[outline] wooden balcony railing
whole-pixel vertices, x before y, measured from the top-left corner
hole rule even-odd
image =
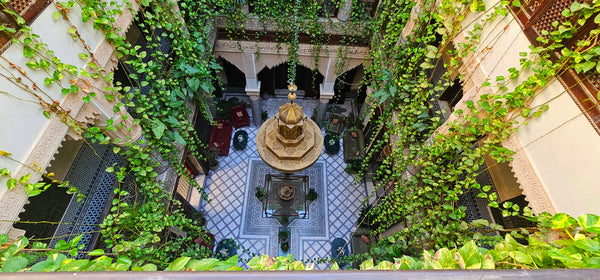
[[[543,35],[543,31],[550,33],[557,29],[557,25],[552,22],[564,23],[567,19],[561,14],[564,10],[570,7],[575,0],[528,0],[522,2],[522,7],[513,9],[514,13],[526,35],[532,44],[538,46],[542,43],[536,39],[539,37],[547,38],[549,35]],[[562,72],[559,77],[565,87],[569,89],[569,93],[577,105],[593,126],[596,131],[600,134],[600,108],[598,105],[598,95],[600,88],[600,74],[596,71],[591,71],[591,73],[578,73],[572,69]],[[593,15],[577,32],[573,37],[562,42],[565,48],[572,50],[577,49],[577,42],[584,40],[589,36],[591,30],[599,26],[593,22]],[[560,50],[551,54],[551,59],[555,60],[560,57]],[[591,0],[580,0],[577,2],[582,2],[591,3]]]

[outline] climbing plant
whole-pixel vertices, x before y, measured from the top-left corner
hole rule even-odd
[[[19,25],[19,29],[4,29],[23,49],[23,56],[29,60],[27,66],[33,71],[43,71],[49,75],[43,82],[48,86],[60,86],[64,95],[84,93],[82,99],[89,103],[94,98],[104,98],[114,103],[114,112],[123,121],[117,124],[110,118],[105,124],[91,125],[78,121],[54,99],[27,77],[28,71],[4,58],[10,66],[27,79],[14,76],[4,77],[32,95],[44,109],[43,114],[49,118],[55,115],[77,132],[91,141],[114,146],[112,151],[127,158],[128,166],[106,166],[106,172],[114,172],[119,182],[123,184],[126,176],[133,176],[136,182],[133,191],[120,185],[114,191],[115,195],[110,211],[101,226],[105,244],[114,253],[138,260],[160,260],[166,263],[175,256],[188,254],[206,257],[210,253],[191,242],[195,237],[204,237],[204,232],[198,224],[170,205],[178,205],[159,179],[155,169],[158,164],[153,156],[156,152],[181,176],[185,171],[179,160],[179,152],[185,148],[202,159],[199,148],[205,147],[198,140],[190,120],[192,112],[186,105],[189,99],[197,102],[200,113],[211,119],[207,103],[213,90],[212,73],[220,68],[213,60],[208,47],[209,29],[205,28],[205,23],[210,23],[217,13],[223,13],[228,1],[179,1],[179,8],[173,1],[143,1],[135,3],[140,11],[134,9],[131,2],[120,3],[100,1],[70,1],[55,3],[54,20],[65,22],[68,27],[65,31],[83,46],[84,52],[77,55],[86,63],[84,69],[62,62],[16,13],[9,13]],[[128,77],[136,87],[124,86],[115,81],[115,86],[97,88],[95,80],[102,78],[110,86],[113,82],[112,73],[108,73],[101,67],[72,19],[79,16],[81,20],[104,32],[107,40],[112,44],[120,61],[119,67],[126,66],[133,70]],[[124,9],[130,9],[137,17],[138,25],[147,44],[144,50],[127,41],[115,23]],[[113,139],[107,134],[118,129],[131,129],[139,124],[145,139]],[[46,185],[29,184],[21,177],[20,181],[26,187],[34,186],[30,194],[38,194]],[[134,120],[125,128],[129,116],[125,110],[128,106],[133,109]],[[174,236],[172,230],[188,232],[187,236]],[[166,53],[160,46],[169,41],[170,49]],[[10,176],[10,171],[3,169],[3,175]],[[189,184],[198,187],[197,183],[190,179]],[[15,179],[10,178],[11,188]],[[142,88],[150,90],[142,92]]]
[[[548,36],[539,39],[544,45],[530,48],[530,53],[521,53],[520,68],[509,68],[507,76],[497,76],[495,82],[487,81],[482,86],[491,88],[492,94],[482,94],[478,99],[466,101],[465,108],[454,111],[454,117],[440,128],[443,121],[431,104],[450,83],[450,70],[434,81],[432,72],[446,61],[451,68],[470,64],[475,52],[493,47],[499,37],[487,38],[486,45],[482,45],[482,30],[499,18],[505,17],[512,6],[519,8],[520,2],[499,1],[494,7],[487,7],[480,1],[467,2],[443,1],[439,7],[432,1],[424,1],[414,10],[412,1],[382,1],[378,9],[371,42],[370,67],[366,68],[365,83],[374,89],[368,99],[381,114],[370,113],[374,130],[368,145],[369,153],[363,164],[359,179],[368,171],[369,162],[386,146],[391,146],[392,153],[375,172],[374,177],[387,194],[370,210],[368,219],[374,221],[375,231],[380,233],[394,225],[399,224],[401,229],[383,241],[385,250],[410,254],[416,254],[420,248],[437,248],[458,246],[473,238],[473,231],[463,223],[466,208],[458,205],[459,195],[476,188],[479,197],[488,198],[490,207],[499,207],[496,193],[490,192],[491,186],[480,186],[475,178],[485,167],[483,158],[488,155],[499,162],[509,161],[514,152],[503,147],[502,143],[521,126],[526,125],[529,120],[538,117],[549,108],[547,102],[536,106],[531,105],[535,97],[561,72],[574,66],[580,71],[592,71],[596,64],[582,56],[592,59],[597,56],[590,53],[599,30],[592,31],[590,38],[582,39],[573,53],[562,48],[561,41],[572,37],[578,27],[583,26],[598,10],[598,5],[576,4],[562,14],[569,18]],[[472,22],[463,22],[468,13],[484,12]],[[455,48],[448,46],[462,32],[467,34],[466,40],[455,42]],[[510,205],[505,214],[529,210]],[[557,60],[550,59],[550,53],[560,49],[563,55]],[[411,15],[411,10],[416,13],[408,32],[404,29]],[[509,81],[519,85],[508,89]],[[401,34],[408,34],[404,43]],[[447,58],[440,60],[443,51]]]
[[[8,0],[1,0],[2,6],[19,27],[0,27],[23,51],[27,69],[2,56],[8,66],[3,78],[29,94],[32,99],[23,101],[40,104],[43,116],[56,117],[87,139],[112,146],[113,152],[127,158],[127,166],[106,166],[106,171],[114,172],[121,185],[116,188],[110,212],[101,226],[105,244],[117,258],[115,262],[107,256],[89,262],[67,261],[74,264],[101,269],[143,269],[144,263],[156,262],[156,266],[145,267],[180,270],[191,263],[189,256],[209,256],[206,250],[190,244],[193,238],[205,236],[202,227],[169,205],[177,205],[158,177],[155,152],[180,175],[185,174],[178,155],[184,148],[202,159],[203,148],[190,121],[192,112],[187,106],[192,99],[207,119],[212,119],[208,109],[213,89],[213,73],[221,69],[210,53],[209,27],[217,16],[226,19],[229,34],[238,34],[248,18],[241,10],[241,4],[222,0],[193,1],[145,0],[122,3],[91,0],[55,2],[53,19],[67,24],[65,31],[85,50],[77,55],[84,63],[83,68],[62,61],[20,17],[5,6]],[[518,1],[502,1],[492,7],[485,7],[483,1],[441,1],[441,6],[436,6],[436,1],[383,0],[373,18],[366,17],[358,8],[353,11],[350,24],[338,25],[348,35],[352,29],[361,28],[371,40],[371,50],[363,86],[369,86],[375,91],[367,98],[380,112],[379,116],[370,111],[375,131],[368,142],[368,153],[358,177],[365,175],[369,163],[384,146],[392,146],[392,153],[375,172],[375,178],[381,182],[377,187],[394,190],[367,213],[379,233],[398,223],[405,227],[381,243],[390,248],[373,254],[386,256],[408,254],[418,255],[420,250],[464,246],[457,252],[477,250],[486,267],[490,265],[488,256],[468,241],[476,236],[464,222],[465,209],[456,205],[459,195],[474,188],[494,207],[499,207],[490,186],[480,186],[474,178],[483,167],[483,155],[489,155],[499,162],[508,161],[513,152],[502,147],[502,142],[530,119],[538,117],[548,109],[548,105],[531,106],[533,100],[556,75],[569,68],[579,72],[598,71],[597,28],[573,50],[562,48],[561,43],[589,20],[599,23],[600,4],[574,4],[562,14],[568,19],[540,39],[541,45],[522,55],[520,69],[510,68],[507,76],[500,76],[482,85],[492,88],[494,93],[466,102],[464,110],[456,110],[454,120],[444,124],[445,133],[436,133],[443,121],[430,103],[450,84],[450,70],[436,80],[431,79],[433,71],[443,63],[442,54],[448,57],[446,66],[457,67],[468,63],[475,51],[488,47],[480,45],[483,27],[506,15],[509,8],[521,6]],[[314,45],[315,65],[329,38],[324,29],[333,27],[331,19],[325,23],[320,20],[320,7],[317,0],[310,5],[299,5],[297,1],[264,1],[253,1],[254,15],[263,23],[276,23],[277,42],[289,42],[293,68],[297,62],[297,41],[289,30],[306,33]],[[112,118],[101,124],[90,124],[79,121],[30,78],[29,71],[45,72],[44,84],[89,103],[95,98],[104,98],[114,104],[114,111],[122,122],[116,123]],[[75,17],[103,32],[120,59],[119,66],[132,70],[128,77],[133,87],[114,82],[111,73],[102,68],[75,24]],[[124,8],[134,13],[146,45],[144,49],[127,41],[116,23]],[[25,238],[4,253],[3,261],[10,271],[27,269],[33,258],[17,255],[28,244]],[[451,43],[462,31],[466,14],[485,12],[485,17],[470,26],[467,38],[451,47]],[[138,125],[144,133],[144,139],[113,139],[109,133],[118,129],[131,129]],[[44,263],[54,270],[64,268],[66,256],[52,251]],[[80,249],[78,238],[60,244],[59,250],[76,253]],[[264,257],[250,265],[266,269],[272,267],[272,259]],[[423,266],[405,264],[411,267],[436,267],[435,259],[425,254]],[[411,30],[404,31],[414,5],[418,5]],[[336,66],[342,70],[346,48],[340,47]],[[132,191],[123,185],[127,176],[134,176],[136,186]],[[29,194],[36,194],[46,186],[31,184]],[[27,187],[27,178],[10,178],[9,183],[21,182]],[[562,53],[558,60],[548,59],[554,50]],[[461,266],[461,260],[449,260],[449,266]],[[178,236],[171,233],[180,230],[188,232],[188,236]],[[509,239],[506,248],[521,248]],[[447,250],[440,255],[455,256],[457,251]],[[515,88],[508,89],[508,81],[519,82]],[[522,212],[512,205],[505,212]],[[1,169],[1,176],[11,176],[10,171]],[[341,44],[354,43],[351,35]],[[96,85],[103,78],[107,87]],[[170,44],[169,51],[164,50],[165,41]],[[235,264],[228,263],[226,268],[235,268]],[[129,199],[134,191],[138,199]],[[339,7],[344,1],[334,1]]]

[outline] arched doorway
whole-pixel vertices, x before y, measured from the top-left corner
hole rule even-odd
[[[261,95],[275,96],[281,88],[283,94],[287,95],[288,77],[288,71],[289,63],[283,63],[272,68],[267,67],[260,71],[258,75],[258,78],[261,83]],[[302,65],[297,65],[295,83],[298,87],[299,90],[304,92],[304,98],[319,98],[320,91],[319,86],[323,81],[324,77],[318,71],[314,71]],[[303,94],[300,91],[299,95]]]
[[[334,96],[331,101],[331,103],[336,104],[343,104],[346,99],[352,99],[356,101],[357,98],[360,99],[358,103],[364,102],[364,91],[361,97],[360,86],[361,81],[364,74],[364,70],[362,64],[361,64],[356,67],[343,73],[336,78],[334,86]]]
[[[244,73],[237,67],[225,59],[221,59],[222,64],[225,77],[221,77],[223,85],[225,92],[236,93],[245,93],[246,81],[246,77]]]

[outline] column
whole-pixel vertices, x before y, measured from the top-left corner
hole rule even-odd
[[[316,120],[317,124],[323,124],[325,119],[327,108],[329,101],[333,98],[334,94],[334,82],[324,82],[324,83],[320,85],[320,102],[318,107],[317,110]]]
[[[250,99],[253,119],[254,125],[258,127],[262,124],[262,111],[260,101],[260,81],[252,78],[246,78],[246,86],[245,90]]]
[[[337,17],[340,22],[345,22],[349,20],[351,16],[352,10],[352,0],[345,0],[343,4],[341,6],[338,11]]]
[[[366,127],[368,123],[370,120],[371,114],[367,115],[366,114],[369,109],[373,106],[372,99],[370,98],[365,98],[365,101],[362,106],[359,113],[358,118],[364,117],[363,122],[363,127]],[[366,93],[367,97],[372,96],[373,88],[369,85],[366,90]]]

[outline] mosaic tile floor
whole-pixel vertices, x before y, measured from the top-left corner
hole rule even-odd
[[[206,178],[205,187],[210,203],[203,201],[199,207],[205,213],[207,220],[207,227],[215,236],[217,241],[232,237],[243,248],[237,252],[240,253],[241,265],[255,254],[278,255],[277,242],[277,234],[280,224],[276,219],[260,217],[260,203],[254,196],[254,189],[264,183],[264,173],[278,173],[262,163],[256,149],[255,139],[258,128],[253,126],[241,128],[248,132],[250,140],[246,149],[239,151],[231,148],[229,156],[219,158],[219,169]],[[331,242],[336,238],[349,239],[359,214],[361,202],[366,195],[366,188],[364,184],[353,185],[354,178],[344,171],[343,150],[336,155],[328,155],[323,152],[317,163],[303,172],[310,176],[309,183],[311,188],[317,188],[318,200],[310,204],[308,219],[292,221],[289,226],[291,230],[291,244],[290,249],[295,258],[306,261],[313,261],[331,256]],[[327,264],[316,264],[317,269],[327,269]]]

